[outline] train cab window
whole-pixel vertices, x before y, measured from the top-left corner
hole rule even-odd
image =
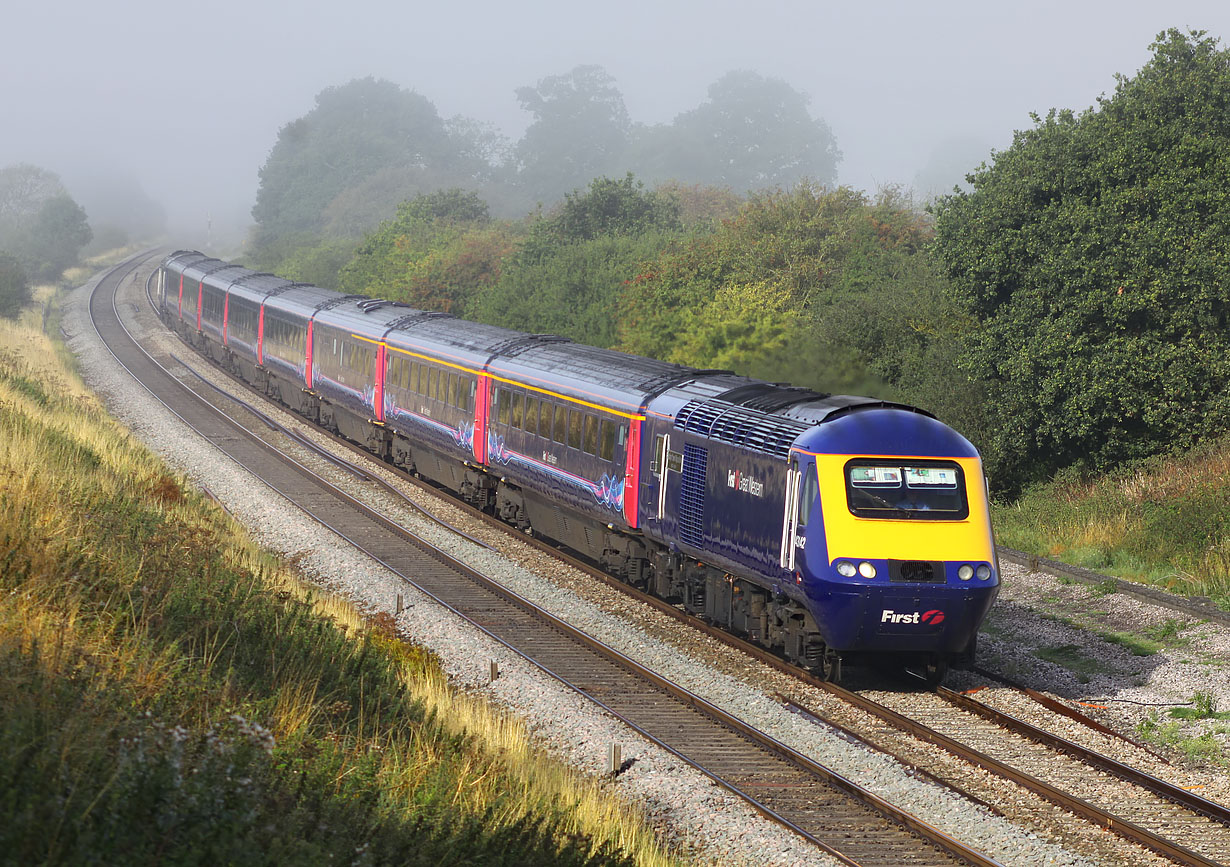
[[[528,433],[536,435],[538,431],[539,403],[538,399],[527,395],[524,416],[524,430]]]
[[[654,456],[651,466],[651,471],[656,474],[660,474],[664,466],[664,457],[665,443],[666,439],[664,435],[656,435],[655,440]]]
[[[846,463],[845,470],[848,507],[855,516],[870,518],[940,520],[961,520],[968,517],[969,510],[962,467],[955,462],[911,460],[907,463],[889,463],[881,459],[856,459]]]
[[[804,528],[807,524],[808,517],[819,494],[818,479],[815,468],[807,465],[803,470],[797,505],[797,525]]]
[[[577,410],[569,410],[568,439],[568,445],[572,448],[580,450],[582,443],[583,413]]]
[[[585,414],[584,419],[583,442],[583,449],[586,453],[596,455],[598,452],[598,420],[593,414]]]

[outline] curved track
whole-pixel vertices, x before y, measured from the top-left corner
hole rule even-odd
[[[137,265],[130,260],[99,283],[89,303],[97,331],[122,365],[176,416],[279,493],[389,569],[557,679],[591,699],[654,742],[703,772],[765,814],[846,863],[895,865],[990,864],[996,863],[761,733],[692,694],[595,641],[426,543],[281,453],[200,398],[141,349],[125,329],[115,308],[115,290]]]

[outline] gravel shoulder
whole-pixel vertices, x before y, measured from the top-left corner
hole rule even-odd
[[[790,865],[828,863],[791,834],[765,820],[672,755],[654,747],[588,702],[454,617],[269,493],[186,429],[130,380],[99,344],[83,308],[92,282],[66,301],[64,329],[87,380],[121,422],[199,485],[206,486],[265,546],[291,559],[308,579],[349,596],[369,612],[392,611],[398,594],[408,603],[395,622],[407,638],[437,651],[455,685],[486,697],[524,718],[547,751],[596,776],[603,773],[609,744],[619,743],[631,766],[607,785],[641,807],[661,834],[698,863]],[[916,779],[895,762],[784,711],[773,692],[800,693],[798,686],[724,647],[684,630],[664,617],[504,536],[483,528],[466,528],[498,549],[489,552],[428,523],[389,498],[365,490],[363,496],[412,529],[607,642],[847,776],[874,787],[879,795],[980,846],[1006,865],[1124,863],[1113,854],[1124,845],[1104,832],[1089,832],[1098,841],[1089,851],[1071,852],[1047,833],[1024,828]],[[1194,692],[1205,691],[1230,708],[1225,672],[1230,636],[1225,629],[1192,623],[1179,629],[1173,647],[1143,658],[1092,633],[1094,617],[1104,631],[1163,630],[1175,614],[1117,595],[1093,598],[1087,588],[1005,564],[1003,590],[981,640],[980,659],[987,666],[1067,699],[1103,699],[1102,721],[1129,732],[1159,704],[1190,701]],[[132,328],[151,335],[161,352],[189,358],[187,348],[166,332],[143,304],[144,271],[126,290],[121,312]],[[1200,794],[1230,803],[1225,770],[1208,763],[1175,766],[1187,784],[1207,786]],[[1077,671],[1046,659],[1065,657],[1052,649],[1069,647],[1098,665]],[[412,492],[449,521],[462,513]],[[192,360],[194,369],[223,381],[201,361]],[[499,664],[500,678],[490,681],[490,661]],[[338,482],[347,489],[361,485],[348,477]],[[962,688],[962,674],[949,683]]]

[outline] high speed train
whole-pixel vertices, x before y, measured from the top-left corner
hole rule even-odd
[[[581,345],[557,336],[519,332],[364,296],[347,295],[257,272],[188,250],[167,256],[156,274],[161,316],[191,345],[268,396],[324,427],[363,445],[378,457],[442,486],[523,530],[551,538],[587,556],[618,576],[833,679],[844,661],[869,660],[912,668],[937,683],[950,665],[972,661],[979,626],[997,594],[1000,578],[989,518],[987,489],[978,452],[965,438],[921,409],[864,397],[838,396]]]

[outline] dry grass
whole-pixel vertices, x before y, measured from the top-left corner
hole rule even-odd
[[[396,640],[385,621],[369,622],[345,600],[302,583],[293,571],[253,545],[240,527],[110,420],[92,394],[59,361],[54,343],[37,330],[43,316],[35,311],[17,325],[0,319],[0,745],[42,744],[23,766],[0,763],[0,788],[9,783],[25,798],[0,803],[0,845],[19,859],[108,858],[149,846],[157,854],[213,827],[217,835],[197,843],[224,860],[244,860],[237,840],[276,826],[281,847],[316,844],[311,809],[331,811],[338,836],[371,828],[392,851],[406,838],[459,851],[503,853],[517,840],[530,853],[552,851],[569,863],[674,864],[630,806],[535,749],[522,723],[450,688],[430,654]],[[268,794],[235,813],[216,807],[163,841],[144,823],[123,816],[162,811],[171,826],[205,804],[248,803],[258,785]],[[270,818],[249,829],[244,817],[271,809]],[[248,770],[240,780],[228,771],[241,758]],[[23,836],[23,828],[51,822],[39,834]]]

